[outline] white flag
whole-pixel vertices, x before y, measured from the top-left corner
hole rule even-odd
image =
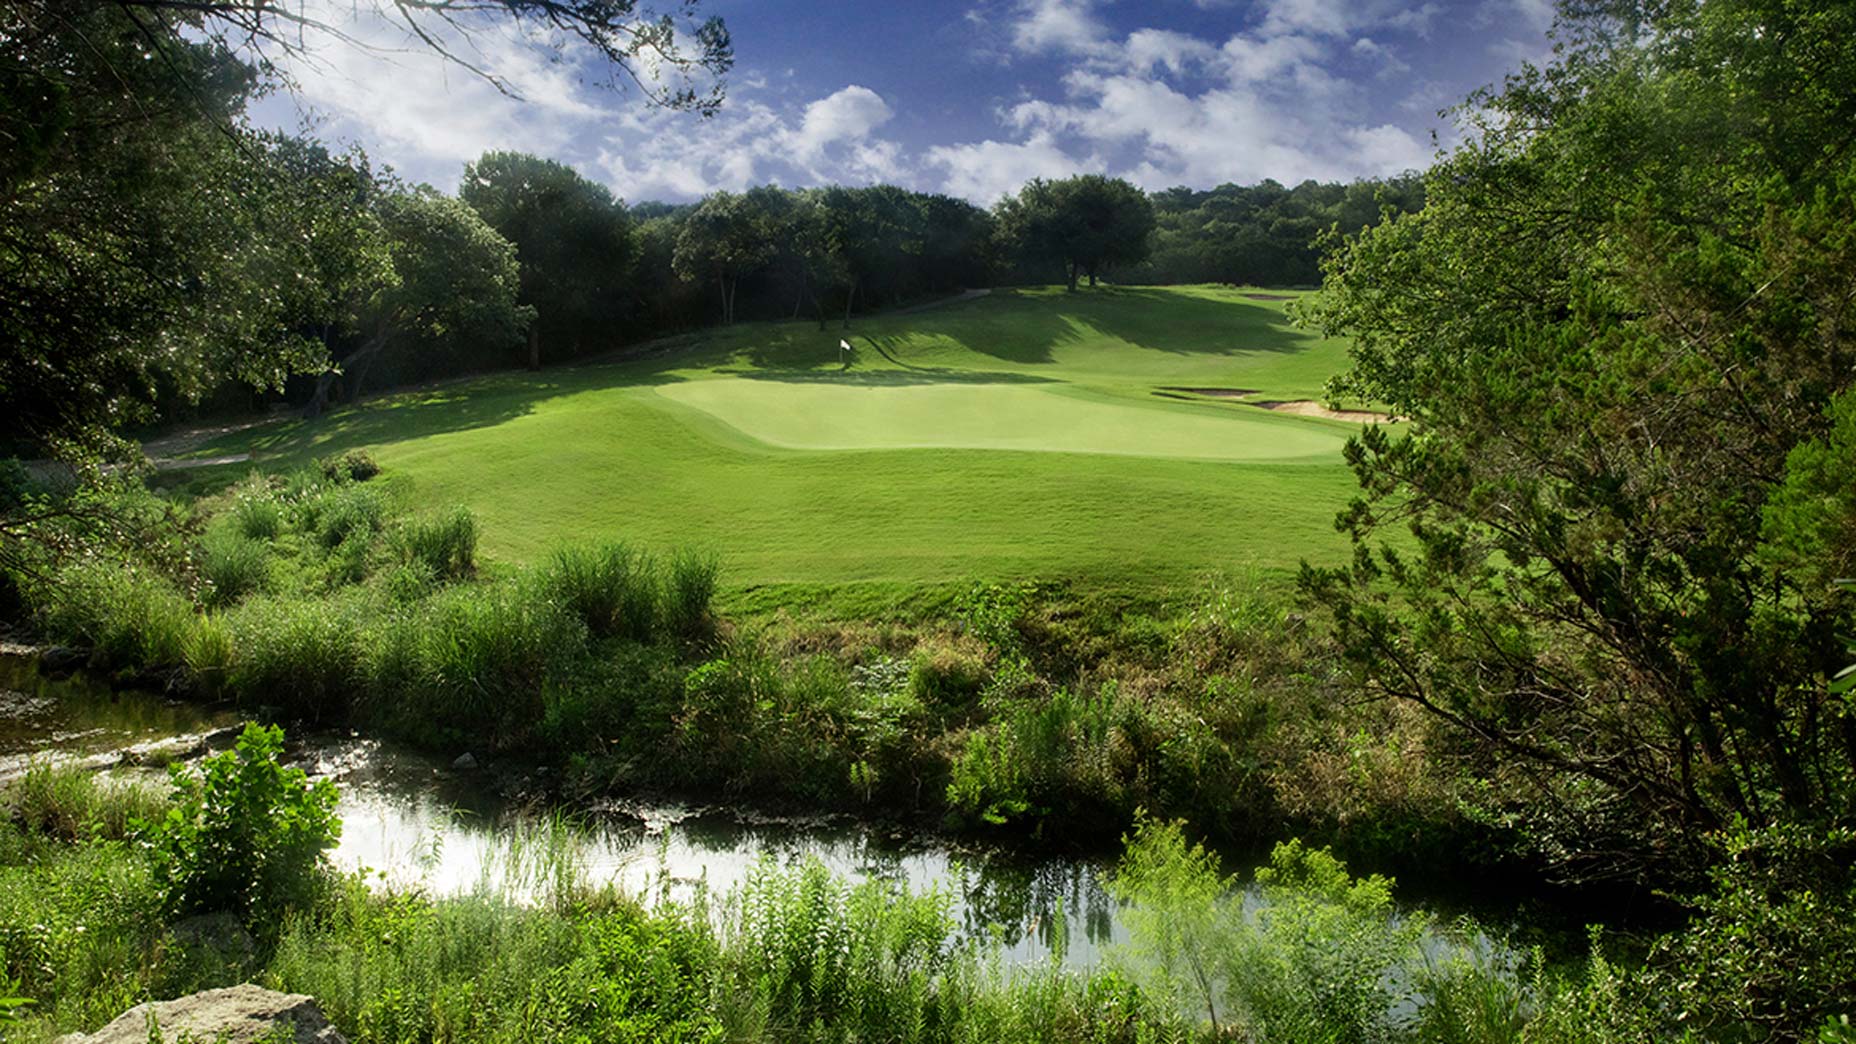
[[[841,350],[846,351],[852,350],[847,341],[841,339],[840,344]]]

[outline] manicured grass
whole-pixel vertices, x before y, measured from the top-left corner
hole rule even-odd
[[[383,399],[312,422],[286,422],[223,437],[195,450],[202,457],[249,451],[266,467],[364,445],[389,472],[406,477],[422,505],[469,504],[482,523],[482,552],[489,561],[531,562],[566,542],[619,537],[643,546],[704,546],[721,554],[724,586],[735,595],[773,585],[874,585],[905,598],[911,589],[972,579],[1061,578],[1114,587],[1151,587],[1241,569],[1281,578],[1303,558],[1333,562],[1347,550],[1331,523],[1353,486],[1340,454],[1351,425],[1276,415],[1234,402],[1180,401],[1167,388],[1243,388],[1270,399],[1319,397],[1323,381],[1345,364],[1345,345],[1290,328],[1279,301],[1257,301],[1234,289],[1192,287],[1006,291],[932,311],[857,320],[849,333],[804,322],[747,324],[671,342],[643,358],[528,374],[506,374]],[[855,346],[847,365],[838,344],[842,336]]]

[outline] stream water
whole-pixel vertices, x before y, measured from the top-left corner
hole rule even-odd
[[[1067,964],[1094,965],[1106,946],[1125,939],[1115,900],[1101,886],[1101,862],[1053,857],[1026,858],[991,849],[961,849],[844,820],[769,818],[731,809],[628,800],[578,810],[568,844],[585,881],[610,882],[649,901],[664,895],[685,900],[703,888],[719,899],[766,859],[788,866],[811,857],[853,881],[879,877],[906,882],[914,892],[943,888],[964,934],[996,938],[1008,963],[1048,959],[1057,946]],[[480,888],[519,889],[524,856],[544,847],[553,819],[498,795],[488,772],[454,770],[449,762],[358,735],[298,732],[291,735],[291,758],[313,777],[332,779],[340,786],[341,842],[333,854],[337,866],[371,871],[381,883],[454,895]],[[227,747],[235,737],[238,715],[134,691],[113,691],[77,675],[60,681],[43,677],[26,655],[0,655],[0,786],[42,760],[69,762],[127,777],[159,780],[165,764]]]
[[[729,809],[650,801],[622,801],[578,809],[564,831],[559,817],[498,795],[497,773],[454,768],[451,762],[352,734],[299,732],[291,736],[291,759],[312,776],[339,784],[342,838],[332,857],[344,869],[365,869],[384,887],[416,887],[445,896],[487,889],[519,897],[541,879],[532,866],[537,854],[566,850],[585,883],[610,882],[646,901],[690,898],[701,888],[719,900],[766,860],[788,866],[812,857],[852,881],[881,877],[906,883],[917,893],[941,888],[963,936],[995,940],[1006,963],[1059,960],[1074,967],[1093,965],[1127,936],[1117,901],[1103,888],[1105,862],[965,848],[841,819],[780,819]],[[0,787],[41,760],[72,763],[122,776],[160,783],[165,765],[231,746],[240,720],[235,713],[103,686],[78,675],[62,680],[47,679],[28,655],[0,653]],[[1434,959],[1466,945],[1459,939],[1433,934],[1424,945]],[[1479,935],[1466,946],[1485,953],[1496,944]]]

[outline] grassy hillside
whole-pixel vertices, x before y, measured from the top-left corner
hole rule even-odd
[[[262,466],[364,445],[429,504],[467,503],[480,514],[490,557],[526,562],[567,541],[617,536],[656,546],[697,543],[721,552],[730,586],[871,584],[890,589],[979,578],[1063,578],[1115,586],[1146,586],[1235,569],[1282,575],[1303,558],[1334,560],[1346,550],[1331,521],[1353,486],[1339,453],[1353,426],[1183,395],[1176,388],[1244,389],[1261,398],[1311,398],[1344,362],[1344,345],[1290,328],[1278,301],[1220,288],[1118,289],[1070,294],[1057,290],[1009,291],[928,311],[859,320],[848,334],[807,323],[748,324],[671,344],[641,359],[485,379],[382,399],[311,422],[288,422],[223,437],[194,450],[202,457],[251,452]]]

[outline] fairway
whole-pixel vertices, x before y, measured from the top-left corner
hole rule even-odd
[[[1230,571],[1285,577],[1304,559],[1335,563],[1348,552],[1332,521],[1354,488],[1340,451],[1356,426],[1179,395],[1177,388],[1243,389],[1265,399],[1313,398],[1345,361],[1345,344],[1292,328],[1277,303],[1219,287],[1007,291],[925,312],[859,319],[848,333],[807,323],[748,323],[671,341],[639,357],[530,374],[505,374],[382,398],[311,422],[293,420],[220,437],[193,450],[202,459],[249,451],[260,466],[279,467],[349,447],[366,447],[422,507],[464,502],[478,513],[488,560],[529,562],[568,542],[620,538],[658,549],[695,544],[720,553],[729,589],[875,584],[892,591],[978,579],[1038,578],[1147,589]]]

